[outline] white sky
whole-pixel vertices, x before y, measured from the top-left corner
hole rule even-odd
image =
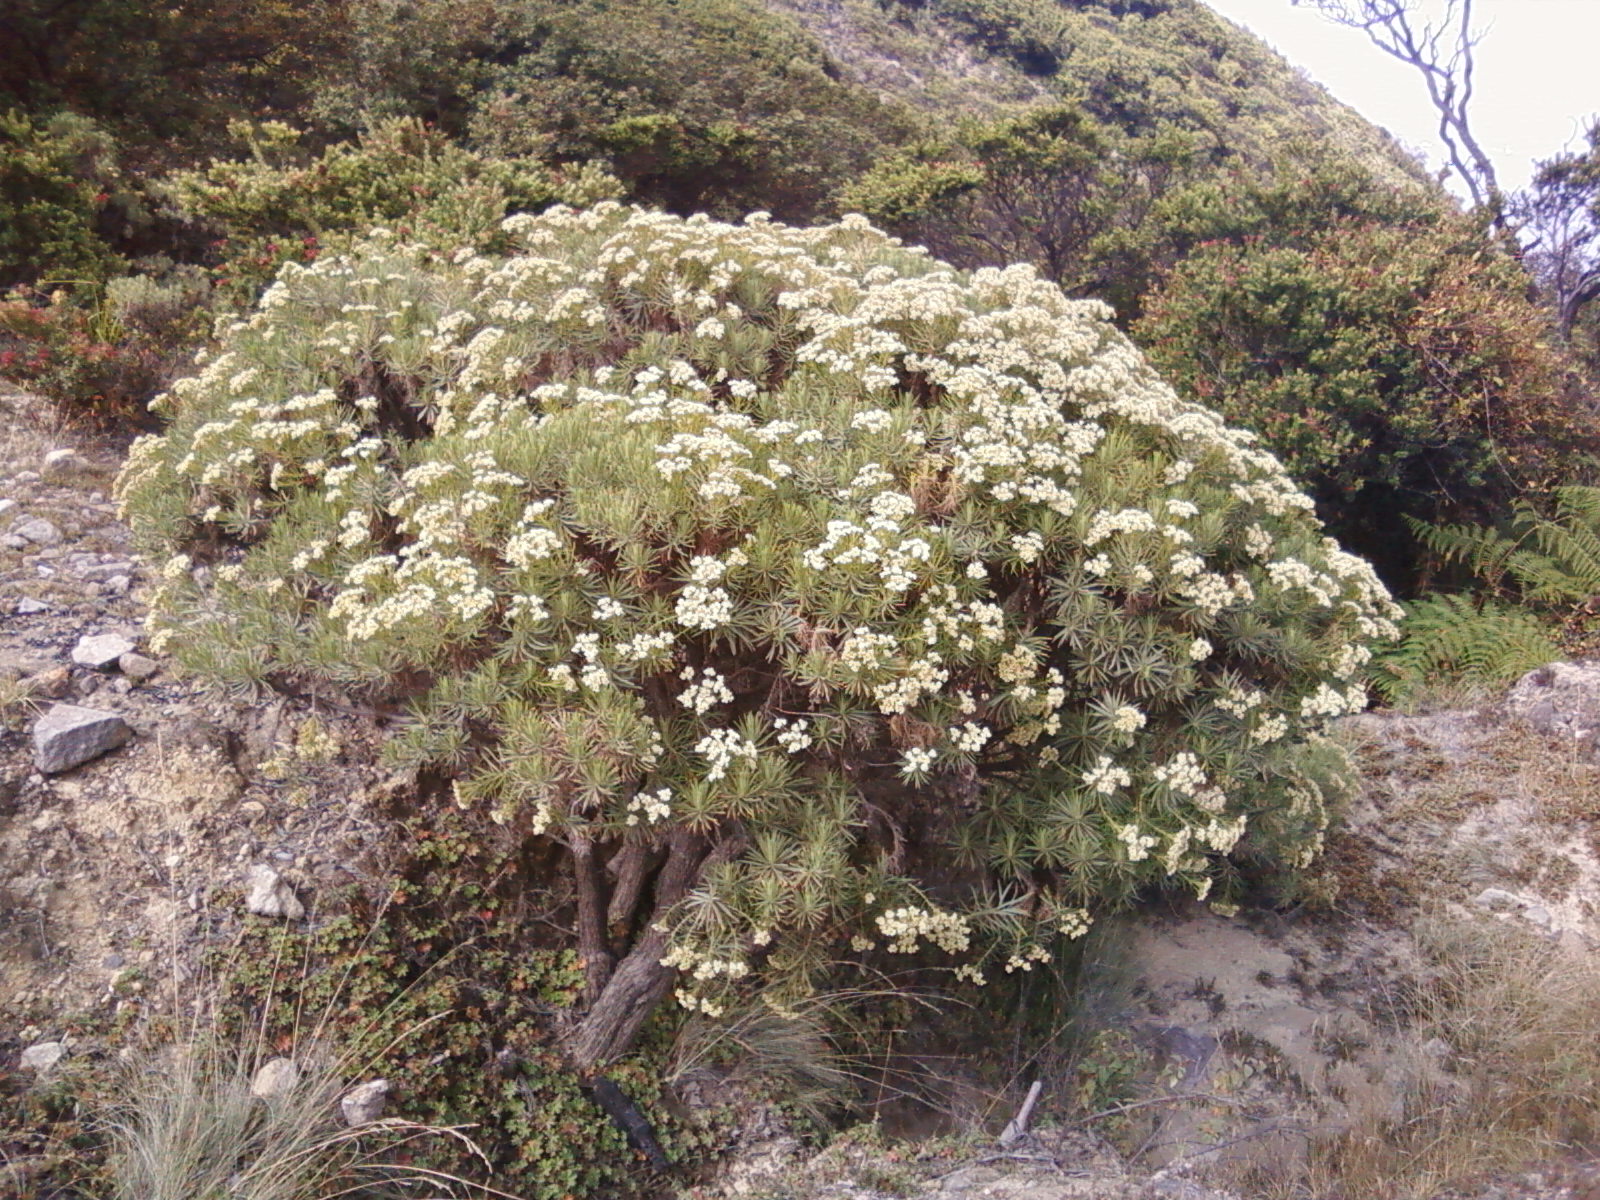
[[[1534,162],[1580,146],[1583,130],[1600,108],[1600,0],[1476,0],[1474,24],[1485,32],[1476,52],[1475,97],[1469,114],[1476,137],[1494,160],[1503,189],[1516,190],[1528,184]],[[1250,30],[1372,122],[1384,127],[1408,147],[1423,151],[1431,168],[1441,166],[1443,153],[1436,135],[1437,124],[1420,74],[1375,49],[1361,32],[1338,27],[1316,12],[1283,0],[1204,0],[1213,9]]]

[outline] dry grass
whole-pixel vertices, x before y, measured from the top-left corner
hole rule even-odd
[[[31,716],[37,713],[40,707],[33,697],[34,685],[32,680],[24,678],[7,678],[0,674],[0,728],[19,731]]]
[[[392,1153],[406,1141],[444,1135],[465,1138],[462,1132],[387,1118],[358,1128],[346,1127],[339,1118],[338,1100],[355,1080],[338,1060],[308,1063],[299,1080],[283,1094],[261,1099],[251,1093],[254,1056],[226,1050],[203,1038],[126,1068],[119,1098],[101,1122],[112,1148],[112,1176],[117,1200],[193,1200],[225,1196],[239,1200],[320,1200],[342,1195],[395,1196],[405,1184],[426,1186],[433,1195],[453,1194],[456,1181],[431,1171],[395,1164]]]
[[[1253,1164],[1236,1183],[1258,1200],[1352,1200],[1423,1200],[1454,1184],[1592,1151],[1600,1125],[1600,965],[1586,952],[1575,953],[1504,923],[1431,919],[1417,931],[1435,966],[1431,978],[1406,1000],[1418,1017],[1410,1032],[1410,1084],[1397,1111],[1357,1111],[1344,1134],[1312,1144],[1306,1162],[1290,1166]]]

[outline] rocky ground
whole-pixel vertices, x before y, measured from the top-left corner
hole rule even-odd
[[[1061,1076],[1040,1068],[1043,1118],[1005,1146],[995,1140],[1020,1097],[1020,1085],[953,1114],[956,1137],[905,1145],[845,1139],[817,1156],[776,1122],[754,1122],[725,1172],[684,1194],[700,1196],[1082,1200],[1271,1200],[1260,1183],[1325,1139],[1406,1113],[1418,1094],[1446,1093],[1467,1068],[1451,1039],[1409,1024],[1399,1002],[1429,978],[1428,923],[1513,931],[1586,963],[1600,937],[1600,766],[1600,671],[1562,665],[1526,679],[1507,699],[1428,715],[1372,714],[1350,720],[1342,733],[1363,765],[1368,788],[1332,842],[1319,904],[1228,919],[1198,908],[1144,916],[1117,936],[1120,965],[1098,1004],[1100,1026],[1115,1032],[1141,1093],[1127,1108],[1062,1125]],[[52,428],[29,398],[0,393],[0,948],[0,1069],[46,1075],[62,1058],[105,1051],[64,1034],[62,1013],[137,1014],[192,972],[197,947],[242,908],[285,919],[314,920],[320,893],[371,868],[382,851],[380,808],[401,785],[373,763],[374,732],[358,717],[272,701],[204,696],[141,651],[142,598],[149,581],[108,496],[120,449]],[[1600,1184],[1576,1152],[1435,1193],[1440,1200],[1600,1200]],[[0,1163],[0,1193],[26,1194],[26,1170]]]

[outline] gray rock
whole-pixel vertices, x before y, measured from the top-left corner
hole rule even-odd
[[[361,1084],[351,1090],[340,1101],[341,1111],[348,1126],[355,1127],[371,1123],[381,1117],[386,1103],[390,1087],[386,1079],[376,1079]]]
[[[1507,695],[1506,706],[1509,713],[1540,733],[1571,739],[1579,749],[1592,752],[1600,745],[1600,663],[1555,662],[1536,669],[1520,678]]]
[[[17,503],[14,499],[4,498],[0,500],[0,519],[2,519],[18,508]]]
[[[31,598],[24,598],[17,603],[14,610],[17,615],[35,615],[49,610],[49,605]]]
[[[131,577],[126,574],[116,574],[105,580],[103,586],[106,592],[112,595],[124,595],[131,589]]]
[[[45,1042],[32,1045],[23,1050],[18,1064],[24,1069],[30,1069],[41,1075],[54,1067],[66,1054],[66,1045],[60,1042]]]
[[[77,567],[75,572],[82,578],[93,581],[106,581],[115,576],[129,574],[133,568],[132,562],[125,560],[116,560],[109,562],[95,563]]]
[[[1474,905],[1496,911],[1505,911],[1529,907],[1533,902],[1526,898],[1498,887],[1490,887],[1484,889],[1473,898]]]
[[[264,864],[256,864],[249,869],[246,881],[249,889],[245,901],[247,911],[257,915],[298,920],[305,916],[305,908],[292,889],[271,867]]]
[[[88,463],[72,448],[58,448],[45,454],[41,464],[42,474],[46,477],[70,475],[86,469]]]
[[[35,725],[32,731],[35,765],[42,774],[53,774],[65,771],[89,761],[123,745],[132,737],[132,730],[122,718],[114,713],[67,704],[55,704]]]
[[[287,1095],[299,1082],[300,1072],[296,1064],[290,1059],[283,1057],[276,1057],[267,1061],[255,1072],[250,1085],[251,1095],[263,1099],[270,1100]]]
[[[13,477],[13,483],[22,484],[38,482],[41,477],[37,471],[25,470],[16,473]]]
[[[22,551],[28,549],[31,544],[28,540],[14,533],[8,533],[0,536],[0,546],[15,551]]]
[[[53,546],[62,540],[61,531],[51,522],[42,518],[32,518],[17,525],[12,532],[30,543],[41,546]]]
[[[130,652],[121,655],[117,661],[118,669],[128,678],[137,682],[141,682],[153,676],[159,669],[159,665],[156,661],[138,653]]]
[[[74,663],[98,670],[108,669],[116,665],[121,657],[132,653],[135,649],[134,643],[116,633],[81,637],[71,653],[71,658]]]
[[[1554,927],[1554,918],[1547,908],[1538,904],[1529,904],[1522,912],[1523,918],[1532,924],[1548,930]]]

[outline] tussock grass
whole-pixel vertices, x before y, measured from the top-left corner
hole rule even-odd
[[[26,678],[6,678],[0,674],[0,729],[20,730],[29,718],[40,710],[40,706],[34,698],[34,683]]]
[[[216,1007],[217,981],[206,977],[197,991],[188,1028],[171,1043],[146,1047],[124,1060],[97,1123],[107,1145],[112,1200],[323,1200],[349,1196],[365,1198],[499,1196],[517,1200],[507,1193],[409,1162],[406,1144],[439,1137],[456,1139],[491,1172],[491,1164],[461,1126],[434,1126],[388,1116],[353,1128],[345,1120],[339,1102],[354,1086],[383,1074],[383,1067],[410,1037],[446,1014],[440,1013],[393,1034],[382,1033],[395,1005],[373,1013],[360,1031],[336,1044],[328,1033],[337,1000],[317,1015],[301,1014],[291,1043],[268,1043],[265,1005],[259,1025],[245,1024],[232,1039],[218,1032],[226,1025]],[[289,1084],[258,1096],[252,1086],[262,1065],[282,1056],[295,1066]],[[175,998],[184,993],[174,978]]]
[[[355,1129],[343,1125],[338,1100],[356,1080],[344,1074],[337,1059],[310,1068],[284,1093],[263,1099],[252,1094],[253,1057],[200,1038],[125,1068],[118,1097],[102,1120],[110,1145],[115,1200],[189,1200],[225,1196],[238,1200],[315,1200],[353,1194],[373,1196],[396,1194],[404,1184],[426,1185],[434,1195],[457,1195],[457,1180],[393,1161],[393,1152],[406,1141],[442,1135],[466,1139],[462,1131],[387,1118]]]

